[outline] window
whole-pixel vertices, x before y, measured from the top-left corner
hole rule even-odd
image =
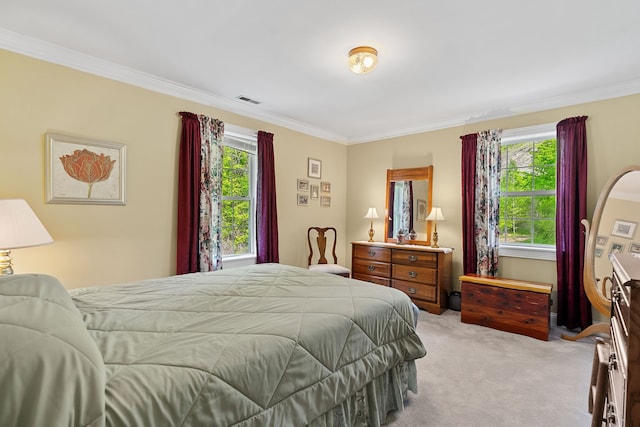
[[[256,184],[257,174],[256,167],[257,145],[256,135],[247,130],[226,124],[223,145],[222,200],[222,219],[221,246],[224,259],[255,254],[255,218]]]
[[[555,259],[556,170],[556,137],[555,124],[544,125],[505,131],[501,141],[501,156],[500,241],[500,255],[542,259]]]

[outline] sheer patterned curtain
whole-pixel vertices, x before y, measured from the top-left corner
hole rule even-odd
[[[222,267],[221,234],[221,219],[222,143],[224,135],[224,125],[222,121],[201,115],[181,111],[182,129],[180,146],[178,198],[177,274],[181,274],[199,271],[203,272],[216,270]]]
[[[257,215],[257,246],[256,263],[279,263],[278,225],[277,218],[276,188],[275,173],[275,162],[273,146],[273,134],[262,131],[258,131],[258,148]]]
[[[476,163],[475,210],[475,228],[478,274],[493,276],[498,275],[499,219],[500,191],[500,174],[501,170],[500,159],[500,146],[502,130],[479,131],[477,142]]]
[[[569,329],[580,328],[584,329],[592,323],[590,303],[584,291],[583,274],[583,260],[585,237],[581,227],[581,220],[586,217],[587,173],[587,155],[586,116],[568,118],[557,123],[557,155],[556,240],[558,313],[557,322],[558,326],[565,326]]]

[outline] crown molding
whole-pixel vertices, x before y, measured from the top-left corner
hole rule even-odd
[[[344,144],[348,141],[346,137],[284,117],[264,112],[258,108],[236,99],[231,100],[217,95],[186,86],[146,73],[126,67],[89,55],[65,48],[55,44],[26,36],[0,28],[0,48],[20,54],[74,69],[160,93],[191,101],[283,127],[308,135]]]
[[[514,104],[511,108],[485,112],[478,112],[443,121],[429,123],[423,126],[409,127],[395,130],[392,132],[367,135],[347,140],[349,144],[354,144],[370,142],[439,130],[510,117],[518,115],[543,111],[575,105],[632,95],[640,94],[640,79],[636,79],[606,86],[598,87],[578,92],[566,93],[551,97],[541,98],[518,104]]]
[[[326,140],[347,145],[370,142],[427,132],[541,111],[636,94],[640,93],[640,79],[632,80],[582,91],[562,94],[513,104],[510,108],[462,115],[452,119],[399,129],[387,132],[349,137],[331,132],[279,115],[264,112],[257,107],[235,99],[231,100],[126,67],[44,41],[0,28],[0,48],[117,81],[234,113]]]

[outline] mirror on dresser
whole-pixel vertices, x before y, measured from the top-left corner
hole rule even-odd
[[[613,175],[604,186],[598,199],[591,224],[586,219],[582,221],[585,228],[586,236],[583,277],[585,292],[592,305],[600,314],[605,323],[597,321],[577,335],[569,336],[563,335],[564,339],[577,340],[596,333],[608,333],[609,329],[608,319],[611,313],[611,298],[610,293],[612,281],[612,267],[609,257],[611,253],[640,253],[640,190],[640,166],[630,166]]]
[[[431,233],[431,222],[426,220],[432,205],[433,166],[425,167],[387,170],[385,220],[385,242],[398,243],[398,231],[403,230],[406,236],[404,242],[419,245],[430,245]],[[415,236],[408,237],[411,230],[415,231]]]

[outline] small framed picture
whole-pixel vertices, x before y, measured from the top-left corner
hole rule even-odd
[[[320,179],[321,178],[321,174],[322,162],[319,160],[311,158],[308,158],[308,177],[312,178],[316,178]]]
[[[606,245],[608,238],[607,236],[598,235],[596,239],[596,244],[600,246],[602,246]]]
[[[308,206],[309,204],[309,195],[307,194],[297,194],[297,205],[300,206]]]
[[[329,196],[321,196],[320,199],[320,206],[323,207],[330,207],[331,205],[331,197]]]
[[[631,243],[629,247],[629,252],[633,253],[640,254],[640,243]]]
[[[297,190],[306,192],[309,191],[309,181],[305,179],[297,179]]]
[[[602,248],[595,248],[595,257],[601,257],[603,250]]]
[[[313,199],[318,199],[319,195],[319,186],[317,185],[311,185],[310,188],[310,198]]]
[[[611,235],[617,236],[630,239],[633,238],[634,233],[637,225],[637,223],[623,220],[615,220],[613,228]]]
[[[624,245],[617,243],[612,243],[609,253],[612,254],[620,253],[623,251]]]
[[[321,192],[324,193],[330,193],[331,191],[331,183],[329,182],[323,182],[325,181],[321,182]]]

